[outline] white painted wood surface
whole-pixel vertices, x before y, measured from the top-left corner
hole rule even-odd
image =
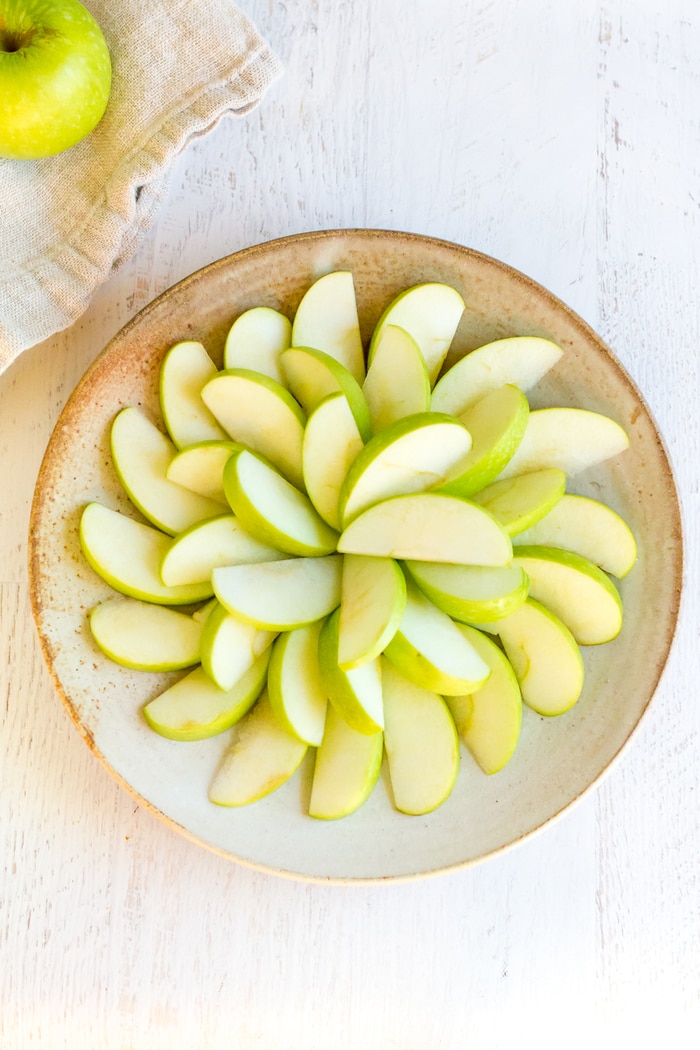
[[[287,72],[259,109],[240,122],[226,121],[179,159],[157,224],[135,257],[99,291],[86,315],[72,329],[25,353],[0,381],[0,693],[2,716],[0,836],[0,1046],[5,1050],[39,1048],[342,1050],[588,1046],[696,1044],[700,1012],[700,707],[698,703],[698,349],[700,338],[700,13],[695,0],[339,0],[245,0],[244,6],[285,61]],[[155,295],[203,264],[250,244],[299,230],[372,225],[431,234],[475,247],[522,269],[569,303],[607,340],[642,389],[666,439],[682,494],[687,548],[687,588],[677,640],[657,697],[631,744],[597,790],[534,838],[480,867],[421,883],[371,888],[339,888],[292,883],[235,866],[188,843],[137,806],[91,756],[55,696],[39,653],[28,604],[25,564],[29,505],[42,453],[60,409],[84,370],[112,334]]]

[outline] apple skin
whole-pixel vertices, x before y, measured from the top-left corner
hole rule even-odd
[[[39,159],[61,153],[87,136],[102,118],[108,102],[111,88],[111,61],[106,41],[95,19],[77,0],[1,0],[0,13],[0,156],[12,159]]]

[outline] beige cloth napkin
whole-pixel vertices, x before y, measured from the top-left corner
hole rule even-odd
[[[211,129],[224,114],[242,114],[258,103],[281,70],[278,60],[245,14],[228,0],[83,0],[102,28],[111,52],[113,68],[112,92],[105,116],[90,136],[65,153],[40,161],[0,160],[0,374],[24,350],[74,322],[87,307],[95,288],[135,251],[142,234],[148,229],[164,196],[170,164],[192,139]]]

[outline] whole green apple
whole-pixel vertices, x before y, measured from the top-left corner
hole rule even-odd
[[[36,159],[60,153],[84,138],[98,123],[106,109],[111,87],[111,62],[106,42],[97,22],[78,0],[0,0],[0,156],[15,159]]]

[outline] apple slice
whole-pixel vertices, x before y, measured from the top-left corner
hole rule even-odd
[[[170,462],[166,470],[166,476],[168,480],[219,503],[228,509],[228,504],[223,488],[223,469],[230,455],[245,448],[239,442],[225,441],[207,441],[194,444],[177,452]]]
[[[336,393],[323,400],[310,415],[305,429],[302,447],[302,461],[304,482],[308,496],[319,515],[333,529],[340,530],[339,503],[341,488],[350,467],[363,447],[363,440],[347,399],[342,393]]]
[[[590,498],[567,494],[543,517],[519,533],[518,543],[561,548],[582,556],[618,578],[624,577],[634,565],[637,554],[636,542],[633,533],[622,517],[605,504]]]
[[[250,370],[235,369],[222,372],[205,385],[202,391],[202,398],[231,438],[264,456],[294,484],[300,488],[303,484],[301,457],[302,440],[306,417],[297,402],[283,386],[268,377]]]
[[[295,315],[292,330],[292,345],[314,348],[325,352],[340,362],[350,373],[358,383],[362,383],[365,375],[364,355],[360,333],[353,277],[350,271],[336,271],[322,276],[311,285],[302,298]]]
[[[170,739],[182,741],[192,741],[206,739],[217,735],[230,728],[246,714],[260,694],[265,684],[269,658],[269,648],[256,661],[228,691],[221,690],[210,679],[201,667],[196,668],[147,704],[143,710],[144,717],[150,726],[161,735]]]
[[[249,451],[244,451],[230,458],[224,470],[224,487],[230,506],[245,529],[262,542],[286,553],[303,556],[317,556],[331,553],[336,550],[337,533],[326,524],[316,511],[309,499],[260,457]]]
[[[190,616],[178,611],[131,598],[114,598],[97,605],[88,616],[92,635],[97,645],[110,659],[123,666],[138,670],[158,672],[182,669],[200,663],[200,641],[203,627]]]
[[[330,702],[344,721],[358,732],[369,735],[380,732],[384,727],[380,666],[378,658],[364,664],[357,668],[346,671],[341,670],[338,663],[339,610],[336,610],[324,623],[319,640],[319,662],[324,688]]]
[[[196,609],[192,614],[193,619],[202,624],[205,622],[209,615],[218,604],[217,598],[212,597],[207,602]]]
[[[203,386],[218,373],[216,367],[201,343],[194,341],[183,341],[170,348],[163,360],[160,371],[160,405],[164,423],[175,445],[180,448],[205,440],[222,440],[227,436],[202,400],[201,393]]]
[[[556,407],[536,410],[530,413],[525,434],[517,450],[501,474],[502,479],[548,467],[557,467],[571,476],[618,454],[629,447],[629,438],[623,428],[609,417],[586,409]]]
[[[533,472],[494,482],[471,496],[473,501],[487,510],[497,519],[511,537],[520,533],[548,514],[564,495],[566,484],[566,474],[558,468],[545,468]]]
[[[408,560],[406,566],[416,584],[433,605],[454,619],[468,623],[497,620],[515,610],[527,598],[529,582],[526,573],[520,566],[494,567],[449,564]]]
[[[488,680],[476,693],[445,698],[464,743],[484,773],[492,775],[500,771],[512,758],[519,739],[522,721],[522,700],[517,678],[510,663],[498,646],[479,631],[465,625],[460,625],[460,631],[490,667],[491,673]]]
[[[241,677],[272,644],[276,636],[276,632],[262,629],[243,621],[230,613],[219,603],[210,613],[203,625],[202,630],[200,648],[202,667],[214,684],[224,691],[230,690]]]
[[[288,387],[308,416],[328,394],[341,392],[345,395],[363,440],[368,440],[371,435],[369,409],[360,385],[344,365],[328,354],[314,348],[295,346],[285,351],[281,356],[281,363]]]
[[[446,704],[442,697],[406,679],[386,660],[382,660],[382,675],[386,724],[384,736],[391,784],[395,806],[401,812],[412,815],[422,815],[434,810],[445,801],[452,791],[459,771],[459,740],[454,721]]]
[[[560,549],[536,546],[515,546],[513,563],[522,566],[530,581],[530,595],[545,606],[563,621],[579,644],[588,645],[602,644],[616,638],[622,626],[622,603],[616,587],[600,568],[582,556]]]
[[[225,342],[223,363],[225,370],[236,369],[250,369],[269,377],[284,386],[284,378],[280,363],[280,354],[291,345],[291,324],[287,317],[271,307],[258,306],[247,310],[236,319],[230,329]]]
[[[342,559],[336,555],[315,558],[295,558],[273,562],[215,568],[212,574],[212,585],[217,598],[232,614],[267,630],[286,631],[324,618],[340,604]]]
[[[379,777],[383,754],[383,733],[368,735],[355,731],[338,714],[332,705],[328,705],[324,736],[316,754],[308,815],[317,819],[330,820],[342,818],[356,811],[369,797]]]
[[[318,650],[320,632],[324,621],[319,621],[283,634],[274,642],[268,675],[268,693],[273,710],[280,724],[304,742],[311,746],[319,746],[323,738],[328,703],[320,671]]]
[[[160,571],[162,582],[168,586],[209,581],[214,568],[220,566],[278,560],[283,556],[280,551],[263,544],[246,532],[233,514],[227,514],[201,522],[184,531],[173,539],[163,559]]]
[[[174,605],[192,604],[211,598],[213,591],[211,582],[169,587],[161,582],[160,567],[171,542],[169,537],[160,531],[92,501],[85,508],[81,516],[79,535],[83,552],[89,564],[98,575],[120,593],[157,604]]]
[[[152,524],[171,535],[179,532],[199,521],[221,513],[221,504],[183,488],[166,477],[168,467],[176,451],[172,442],[136,407],[126,407],[119,412],[113,422],[110,434],[112,461],[120,481],[131,501]]]
[[[425,359],[431,386],[437,378],[465,308],[465,303],[461,295],[452,287],[439,283],[426,283],[404,290],[386,308],[374,330],[370,345],[368,363],[371,365],[384,328],[388,325],[398,326],[408,332],[418,345]]]
[[[337,548],[339,552],[391,558],[501,566],[509,565],[512,558],[511,541],[504,529],[489,512],[467,500],[439,493],[420,493],[387,500],[370,508],[353,521],[340,536]]]
[[[507,384],[515,385],[526,394],[561,358],[564,352],[557,344],[547,339],[531,336],[516,336],[497,340],[473,350],[455,364],[440,378],[432,394],[431,405],[432,410],[459,416],[491,391]]]
[[[209,797],[213,803],[224,806],[239,806],[249,804],[270,794],[289,780],[301,763],[307,751],[307,746],[281,726],[273,712],[266,689],[250,711],[235,725],[233,741],[226,752],[210,786]]]
[[[402,619],[406,603],[406,585],[404,576],[398,564],[391,559],[365,557],[361,555],[346,554],[343,561],[338,637],[338,665],[344,671],[355,669],[379,656],[392,639]]]
[[[472,445],[471,435],[461,421],[429,412],[400,419],[372,438],[359,453],[349,470],[341,491],[339,511],[344,527],[360,514],[373,505],[394,496],[424,491],[444,482],[465,459]]]
[[[376,342],[372,359],[362,388],[369,410],[372,429],[375,434],[403,417],[427,412],[430,407],[430,382],[426,362],[415,340],[403,329],[388,323],[383,328]]]

